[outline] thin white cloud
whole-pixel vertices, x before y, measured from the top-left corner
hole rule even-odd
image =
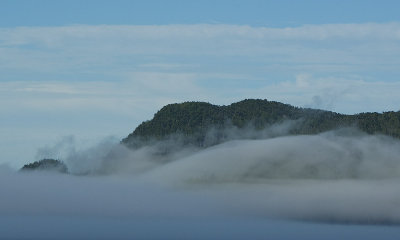
[[[272,28],[215,24],[143,26],[81,25],[58,27],[34,27],[0,28],[0,109],[2,115],[0,131],[6,134],[5,139],[16,139],[23,135],[28,125],[41,130],[49,128],[47,119],[51,118],[52,129],[69,127],[71,134],[81,134],[87,126],[80,119],[93,119],[90,128],[91,133],[105,130],[109,133],[127,134],[140,122],[151,118],[154,113],[165,104],[186,101],[205,101],[217,104],[226,104],[246,98],[264,98],[300,106],[308,106],[349,113],[365,111],[399,110],[400,72],[400,23],[367,23],[363,24],[342,24],[312,25],[290,28]],[[116,129],[108,126],[121,119],[128,119]],[[11,143],[4,149],[13,149]],[[53,132],[58,136],[61,132]]]
[[[400,82],[368,81],[358,78],[319,77],[315,77],[309,74],[300,74],[292,81],[287,81],[269,85],[259,89],[250,89],[244,90],[241,94],[248,97],[268,98],[271,100],[281,101],[302,107],[308,107],[317,108],[351,114],[355,113],[377,111],[375,112],[392,111],[400,111],[400,96],[398,93],[400,89]]]
[[[301,63],[325,64],[377,64],[376,58],[382,64],[388,64],[399,57],[400,51],[398,44],[400,37],[400,23],[377,24],[369,23],[367,24],[349,24],[309,25],[293,28],[272,28],[229,25],[172,25],[150,26],[117,26],[109,25],[89,26],[83,25],[60,27],[27,27],[7,29],[0,29],[0,49],[2,53],[0,59],[1,65],[23,69],[33,65],[37,69],[45,68],[49,71],[54,67],[67,69],[72,68],[77,69],[104,66],[108,64],[116,67],[119,58],[134,58],[138,55],[153,56],[177,55],[204,56],[270,56],[275,63],[284,62],[297,65]],[[157,62],[164,65],[169,64]]]
[[[363,39],[367,38],[400,40],[400,24],[395,22],[391,23],[339,24],[307,25],[298,27],[288,28],[277,28],[255,27],[243,25],[205,24],[183,25],[100,25],[93,26],[89,25],[78,25],[58,27],[30,27],[4,28],[0,29],[2,45],[22,45],[30,43],[39,43],[49,47],[54,47],[73,39],[85,41],[89,41],[90,37],[99,38],[103,40],[120,39],[121,43],[126,40],[177,39],[210,39],[224,37],[228,37],[248,39],[278,39],[301,40],[353,39]]]

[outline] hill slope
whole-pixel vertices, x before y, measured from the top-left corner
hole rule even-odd
[[[27,164],[23,166],[20,170],[23,171],[30,171],[35,170],[46,171],[50,171],[64,173],[68,173],[68,170],[66,165],[61,161],[53,159],[42,159],[42,160]]]
[[[370,134],[377,133],[388,135],[395,137],[400,137],[400,112],[370,113],[363,113],[352,115],[339,114],[334,112],[312,109],[295,107],[290,105],[272,101],[256,99],[248,99],[226,106],[218,106],[203,102],[187,102],[176,104],[169,104],[164,107],[155,114],[152,120],[146,121],[141,124],[130,134],[121,142],[131,147],[136,147],[140,144],[155,140],[162,140],[174,135],[179,135],[184,136],[186,143],[193,144],[199,146],[204,146],[204,142],[208,132],[212,129],[223,129],[229,126],[241,129],[250,126],[257,130],[261,130],[273,125],[282,123],[286,121],[296,121],[296,125],[292,126],[287,134],[314,134],[342,127],[356,127]],[[223,135],[213,143],[215,144],[223,141]]]

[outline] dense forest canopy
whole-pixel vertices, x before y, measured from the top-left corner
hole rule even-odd
[[[232,126],[240,129],[246,127],[251,126],[257,130],[261,130],[273,125],[283,123],[288,120],[292,121],[296,121],[296,125],[286,134],[314,134],[343,127],[355,127],[369,134],[379,133],[395,137],[400,137],[400,112],[368,113],[363,113],[352,115],[339,114],[334,112],[314,109],[296,107],[278,102],[258,99],[248,99],[226,106],[219,106],[204,102],[188,102],[171,104],[167,105],[157,112],[152,120],[146,121],[141,124],[121,142],[134,148],[138,142],[143,142],[155,140],[162,140],[174,134],[180,134],[187,137],[189,143],[202,146],[206,135],[210,128],[218,129],[222,129],[228,126]]]
[[[42,159],[42,160],[31,163],[25,165],[20,169],[23,171],[36,170],[53,171],[63,173],[67,173],[68,171],[67,167],[62,161],[53,159]]]

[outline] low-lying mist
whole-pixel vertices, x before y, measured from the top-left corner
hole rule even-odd
[[[3,166],[0,170],[0,189],[2,196],[0,216],[26,215],[122,218],[133,218],[137,220],[154,219],[229,219],[283,219],[330,223],[373,224],[400,224],[400,141],[387,136],[365,134],[354,129],[341,129],[316,135],[278,136],[266,134],[262,137],[249,135],[251,139],[239,140],[234,137],[229,141],[204,149],[188,145],[184,146],[175,138],[159,142],[133,150],[113,141],[105,140],[96,146],[82,150],[76,150],[70,138],[68,144],[57,144],[69,150],[62,160],[67,164],[71,175],[41,172],[15,173]],[[181,146],[166,154],[165,150],[174,146]],[[54,147],[49,153],[56,152]],[[40,150],[44,155],[45,149]]]

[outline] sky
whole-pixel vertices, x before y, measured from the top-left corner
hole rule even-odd
[[[39,0],[35,1],[1,0],[0,5],[0,136],[0,162],[17,168],[38,158],[38,150],[55,144],[66,137],[75,139],[78,145],[85,146],[110,136],[117,141],[128,135],[141,122],[152,118],[153,114],[166,104],[187,101],[203,101],[224,105],[247,98],[259,98],[283,102],[301,107],[312,107],[343,113],[396,111],[400,110],[400,16],[397,11],[400,7],[399,1],[174,1],[61,1]]]

